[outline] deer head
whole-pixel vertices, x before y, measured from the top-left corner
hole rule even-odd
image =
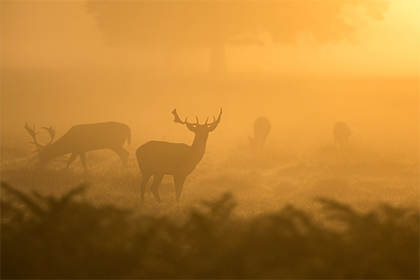
[[[40,133],[35,131],[35,124],[31,127],[25,122],[24,128],[26,129],[33,139],[33,142],[29,142],[35,145],[37,149],[33,152],[38,152],[40,158],[41,164],[41,165],[45,165],[47,160],[45,158],[45,148],[49,146],[53,141],[55,137],[55,128],[50,126],[51,127],[41,127],[41,129],[45,129],[49,133],[50,137],[51,138],[49,142],[44,145],[39,144],[36,139],[36,135]]]
[[[188,117],[185,118],[185,121],[182,121],[180,117],[178,115],[176,110],[175,108],[172,112],[175,118],[174,121],[176,123],[185,124],[189,130],[196,134],[197,135],[208,135],[208,133],[214,131],[217,127],[221,119],[222,111],[220,108],[220,112],[218,118],[213,117],[214,119],[212,123],[208,123],[208,117],[206,120],[204,124],[199,124],[199,120],[197,116],[196,117],[196,123],[192,123],[188,122]]]

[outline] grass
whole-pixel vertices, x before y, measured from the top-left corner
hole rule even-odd
[[[251,216],[261,212],[274,211],[288,203],[303,205],[310,205],[315,197],[328,197],[365,209],[376,206],[382,202],[398,206],[417,206],[419,201],[419,167],[418,156],[406,155],[356,147],[347,151],[337,151],[331,145],[303,153],[290,150],[283,152],[269,150],[262,154],[255,154],[239,149],[217,157],[209,151],[193,173],[187,177],[182,196],[181,207],[196,206],[201,200],[216,198],[226,192],[233,193],[238,201],[239,211]],[[87,182],[91,187],[87,197],[94,204],[112,204],[142,211],[156,211],[161,214],[163,208],[174,204],[174,185],[171,176],[165,177],[159,189],[164,203],[157,207],[148,186],[146,193],[145,205],[140,206],[139,189],[141,177],[135,158],[131,155],[127,170],[120,170],[120,159],[110,151],[95,151],[88,154],[89,175],[84,174],[78,159],[69,170],[64,170],[66,157],[56,159],[44,170],[38,170],[36,155],[27,153],[27,157],[21,157],[26,151],[19,150],[15,158],[10,158],[10,149],[1,149],[9,155],[2,158],[1,168],[2,180],[21,190],[33,189],[46,194],[61,195],[73,187]]]
[[[69,170],[64,170],[66,157],[56,159],[44,170],[37,169],[37,157],[24,150],[7,149],[3,149],[1,168],[2,182],[2,276],[8,278],[315,278],[418,278],[419,249],[419,169],[418,156],[356,147],[346,151],[337,151],[331,145],[304,152],[268,150],[264,153],[255,154],[239,148],[221,156],[210,150],[193,173],[187,178],[180,203],[175,203],[174,185],[171,177],[165,177],[159,189],[163,203],[157,205],[148,187],[145,204],[140,203],[139,187],[141,176],[134,158],[130,157],[127,170],[120,170],[121,162],[112,152],[98,151],[87,154],[90,174],[85,174],[78,160]]]

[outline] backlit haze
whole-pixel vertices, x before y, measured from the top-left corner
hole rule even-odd
[[[198,116],[203,122],[207,116],[217,116],[220,107],[224,112],[220,126],[209,138],[209,153],[218,153],[247,145],[247,137],[252,135],[252,123],[258,116],[268,116],[274,128],[266,146],[273,149],[292,146],[298,148],[332,144],[332,125],[338,121],[346,121],[354,133],[352,141],[366,145],[388,146],[390,150],[407,149],[411,152],[418,152],[419,133],[420,1],[392,1],[377,11],[378,15],[370,16],[361,8],[343,5],[339,17],[347,18],[354,31],[343,30],[342,34],[331,39],[298,30],[295,34],[276,40],[272,34],[261,26],[257,26],[238,40],[226,43],[225,54],[226,72],[212,74],[210,45],[219,37],[211,32],[213,25],[229,23],[229,17],[241,17],[229,10],[222,14],[222,20],[216,21],[217,17],[196,16],[193,20],[182,25],[196,27],[197,42],[189,42],[182,38],[187,32],[180,32],[181,43],[175,40],[176,32],[165,31],[165,27],[144,31],[148,18],[144,19],[144,26],[140,26],[142,19],[127,13],[131,8],[123,5],[137,5],[140,1],[126,2],[122,5],[111,1],[1,1],[1,144],[24,143],[30,139],[22,127],[25,121],[41,126],[56,126],[58,138],[73,125],[113,120],[127,123],[132,128],[134,148],[151,139],[191,143],[192,135],[187,129],[173,122],[172,109],[177,108],[181,118]],[[168,44],[143,44],[141,34],[152,40],[162,37],[168,40]],[[304,25],[313,19],[304,11],[292,16]],[[288,17],[279,17],[279,26],[272,29],[288,28]],[[181,20],[169,12],[164,23]],[[120,9],[116,15],[108,15],[112,4]],[[139,28],[139,38],[131,38]],[[328,7],[328,1],[315,1]],[[298,1],[303,6],[313,1]],[[323,16],[318,16],[318,23],[323,24]],[[248,24],[247,17],[241,23]]]
[[[419,247],[420,39],[420,0],[193,0],[75,1],[1,0],[1,189],[1,272],[4,279],[352,279],[419,279]]]

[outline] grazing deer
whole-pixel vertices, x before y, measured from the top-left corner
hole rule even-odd
[[[42,167],[46,166],[48,162],[55,158],[71,153],[71,155],[67,163],[66,169],[68,169],[74,160],[79,156],[86,173],[87,172],[86,159],[86,152],[99,149],[111,149],[122,159],[124,168],[127,163],[129,153],[122,147],[127,140],[129,146],[131,143],[131,130],[127,125],[115,122],[100,123],[79,125],[71,127],[68,132],[55,142],[53,142],[55,135],[55,128],[51,127],[43,127],[41,128],[47,130],[51,138],[50,142],[43,146],[36,142],[36,136],[39,132],[35,132],[35,124],[31,127],[26,123],[24,127],[33,138],[32,144],[36,145],[40,161]]]
[[[342,122],[338,122],[334,125],[333,132],[335,144],[337,148],[342,149],[347,147],[349,138],[352,133],[346,123]]]
[[[262,151],[264,148],[266,140],[271,130],[271,125],[267,117],[260,117],[255,120],[253,128],[254,128],[254,138],[249,138],[250,142],[250,146],[252,150]]]
[[[208,125],[208,117],[204,124],[199,124],[198,117],[196,123],[188,123],[187,118],[183,122],[179,117],[175,108],[172,113],[175,117],[174,122],[187,125],[185,126],[196,135],[191,146],[181,143],[171,143],[160,141],[151,141],[144,144],[137,149],[136,154],[139,166],[142,173],[141,192],[141,200],[144,201],[144,195],[146,186],[152,174],[154,178],[151,188],[151,190],[157,202],[161,201],[158,192],[158,188],[165,174],[166,175],[172,175],[174,179],[176,196],[176,200],[179,201],[182,190],[186,177],[195,169],[196,165],[200,162],[204,155],[209,132],[211,132],[216,129],[221,119],[222,109],[220,109],[220,113],[217,119],[214,116],[214,121]]]

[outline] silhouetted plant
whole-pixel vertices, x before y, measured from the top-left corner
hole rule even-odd
[[[377,209],[362,213],[349,206],[327,199],[318,199],[328,220],[317,221],[308,212],[289,206],[275,213],[263,214],[253,218],[239,218],[232,214],[236,203],[229,193],[217,200],[203,202],[202,207],[190,210],[189,215],[183,222],[165,217],[141,216],[136,218],[128,211],[109,206],[96,207],[86,202],[75,200],[75,196],[85,192],[86,186],[77,187],[60,198],[56,198],[35,193],[28,195],[2,182],[2,226],[1,231],[2,278],[218,278],[352,278],[419,278],[419,210],[399,208],[383,205]]]
[[[85,203],[77,203],[72,200],[78,194],[83,193],[87,187],[83,185],[72,190],[59,199],[35,193],[31,196],[2,183],[2,236],[2,278],[84,278],[93,276],[98,278],[115,277],[134,264],[134,258],[125,252],[124,243],[130,227],[126,220],[128,212],[110,206],[97,208]],[[4,198],[4,193],[13,195],[9,200]]]

